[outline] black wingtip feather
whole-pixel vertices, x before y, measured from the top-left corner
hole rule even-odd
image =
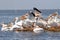
[[[35,10],[39,12],[39,13],[43,13],[42,12],[38,10],[38,9],[34,7],[33,10]]]

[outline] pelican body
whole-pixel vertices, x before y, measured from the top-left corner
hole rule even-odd
[[[39,27],[36,27],[32,30],[36,33],[39,33],[44,31],[44,29]]]

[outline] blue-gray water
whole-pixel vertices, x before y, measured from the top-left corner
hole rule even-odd
[[[31,32],[21,32],[17,33],[13,32],[1,32],[0,30],[0,40],[60,40],[60,32],[43,32],[38,34]],[[24,14],[27,12],[31,11],[29,10],[16,10],[18,11],[14,10],[0,10],[0,22],[1,24],[4,20],[5,23],[8,23],[12,21],[14,17],[23,15]],[[50,14],[56,12],[58,12],[60,15],[60,10],[58,9],[51,10],[53,9],[49,10],[51,9],[47,10],[41,10],[42,12],[43,17],[45,18]],[[1,25],[0,27],[1,29]]]

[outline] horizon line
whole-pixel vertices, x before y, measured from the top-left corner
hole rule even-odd
[[[32,9],[0,9],[1,10],[34,10]],[[42,10],[52,10],[54,9],[50,9],[46,8],[48,9],[41,9]],[[60,8],[53,8],[56,9],[60,9]],[[39,9],[39,10],[40,10],[40,9]]]

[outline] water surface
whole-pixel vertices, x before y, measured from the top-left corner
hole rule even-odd
[[[28,32],[18,32],[20,33],[12,32],[1,32],[0,30],[0,40],[60,40],[60,32],[44,32],[40,33],[36,34],[38,33]],[[31,11],[29,10],[16,10],[18,11],[14,10],[0,10],[0,22],[1,24],[4,20],[5,23],[8,23],[12,21],[14,17],[18,17],[26,13],[27,12]],[[43,17],[45,18],[52,13],[56,12],[57,11],[60,15],[60,10],[59,9],[55,9],[53,10],[41,10],[42,12]],[[0,28],[1,30],[1,26],[0,24]]]

